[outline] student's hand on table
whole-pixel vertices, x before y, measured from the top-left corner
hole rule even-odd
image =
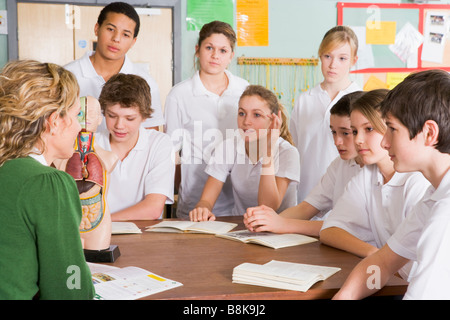
[[[277,233],[281,232],[281,227],[283,222],[283,218],[278,215],[273,209],[264,205],[260,205],[262,206],[248,208],[244,216],[244,224],[249,231],[254,232],[260,232],[267,231]]]
[[[213,221],[215,220],[215,216],[208,208],[202,207],[198,207],[194,209],[189,213],[190,220],[195,222],[202,221]]]

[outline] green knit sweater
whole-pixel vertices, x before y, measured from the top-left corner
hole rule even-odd
[[[6,161],[0,168],[0,299],[92,299],[94,295],[94,288],[92,283],[91,274],[85,260],[80,239],[79,226],[81,219],[81,206],[76,185],[72,177],[66,173],[41,164],[33,158],[28,157]]]

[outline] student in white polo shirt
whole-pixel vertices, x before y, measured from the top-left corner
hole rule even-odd
[[[97,144],[106,150],[114,152],[120,159],[111,173],[107,199],[113,221],[128,220],[147,220],[160,218],[166,202],[173,203],[173,186],[175,166],[173,156],[173,147],[169,136],[156,130],[147,130],[141,126],[142,121],[152,115],[150,88],[144,79],[135,75],[117,74],[110,78],[103,88],[99,99],[106,122],[107,132],[97,133],[95,137]]]
[[[164,125],[164,120],[161,107],[159,88],[156,82],[148,73],[145,69],[131,62],[126,54],[133,46],[136,42],[140,26],[140,21],[139,16],[133,7],[129,4],[122,2],[113,2],[103,8],[99,15],[95,28],[95,33],[97,37],[97,43],[96,50],[88,52],[81,58],[66,65],[65,68],[73,73],[76,77],[80,87],[80,96],[92,96],[98,99],[101,93],[102,87],[111,76],[118,73],[133,74],[138,75],[147,81],[151,89],[152,105],[153,112],[151,118],[146,118],[142,125],[147,128],[156,128],[160,125]],[[100,132],[105,129],[104,120],[99,129]]]
[[[360,157],[365,165],[360,173],[350,180],[344,192],[323,224],[319,239],[326,244],[352,253],[362,257],[371,255],[384,245],[400,224],[410,213],[415,204],[421,199],[429,184],[421,173],[401,173],[395,172],[394,167],[387,150],[383,149],[380,143],[386,130],[386,126],[379,111],[379,106],[389,90],[383,89],[378,89],[366,93],[351,105],[351,125],[355,135],[354,141]],[[407,278],[408,268],[401,272],[402,277]]]
[[[271,208],[266,206],[261,206],[248,208],[244,216],[244,224],[251,232],[298,233],[315,236],[318,236],[324,220],[337,201],[344,191],[345,187],[350,179],[360,172],[363,165],[358,156],[353,140],[353,134],[350,122],[350,103],[365,93],[362,91],[357,91],[343,96],[330,110],[330,129],[339,155],[330,165],[322,178],[309,194],[306,199],[299,204],[285,210],[279,214]]]
[[[165,108],[166,133],[170,135],[174,144],[176,152],[181,155],[181,164],[177,166],[177,182],[175,186],[178,190],[178,198],[176,216],[183,219],[188,219],[189,211],[193,209],[199,200],[201,195],[203,186],[207,179],[207,175],[204,171],[212,150],[225,138],[227,129],[234,131],[237,127],[236,121],[239,97],[248,85],[247,81],[236,76],[226,70],[233,58],[236,39],[235,32],[229,24],[218,21],[214,21],[203,26],[200,32],[195,54],[198,60],[199,70],[190,78],[174,86],[167,97]],[[234,203],[232,194],[230,181],[227,181],[216,203],[214,213],[219,216],[230,215]]]
[[[240,98],[237,122],[239,127],[238,134],[233,138],[228,139],[218,146],[205,171],[209,176],[204,186],[202,195],[195,208],[189,213],[191,221],[199,221],[214,220],[213,207],[226,179],[230,175],[235,203],[231,215],[243,215],[248,207],[252,207],[256,205],[266,205],[277,211],[281,211],[296,204],[296,187],[300,178],[298,152],[292,144],[292,139],[287,127],[283,106],[279,103],[277,97],[269,90],[259,85],[250,85],[244,92]]]
[[[393,274],[410,260],[414,262],[410,275],[410,282],[404,299],[441,299],[450,300],[450,270],[450,77],[449,73],[441,70],[429,70],[411,74],[391,91],[382,104],[381,109],[385,118],[388,128],[382,143],[384,148],[388,150],[397,171],[402,172],[419,171],[430,181],[431,185],[423,198],[399,227],[396,232],[379,251],[360,262],[351,273],[339,292],[335,295],[334,299],[359,299],[372,294],[382,287]],[[373,265],[379,266],[378,279],[379,286],[375,288],[367,286],[368,276],[373,276],[366,271]]]
[[[358,85],[349,79],[350,69],[357,62],[358,40],[352,29],[346,26],[335,26],[324,35],[318,51],[323,79],[320,84],[300,94],[295,103],[290,119],[290,130],[295,145],[299,152],[301,161],[300,165],[301,171],[301,182],[298,186],[298,203],[302,202],[320,180],[333,160],[339,155],[333,144],[333,140],[329,133],[331,107],[345,94],[361,90]]]

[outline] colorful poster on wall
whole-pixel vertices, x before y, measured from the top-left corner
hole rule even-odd
[[[403,62],[406,62],[408,68],[417,68],[418,54],[418,50],[419,46],[423,43],[423,36],[411,23],[407,22],[396,35],[395,42],[394,44],[389,45],[389,49]]]
[[[212,21],[217,20],[225,22],[229,24],[234,28],[234,22],[233,18],[234,10],[234,0],[188,0],[187,3],[186,22],[188,31],[199,31],[203,25]]]
[[[392,89],[397,85],[403,81],[409,74],[410,73],[394,73],[390,72],[386,74],[386,82],[388,86],[388,89]]]
[[[268,0],[236,0],[236,13],[238,46],[269,46],[269,38],[268,25],[269,21],[268,8]]]
[[[396,21],[376,21],[378,22],[366,21],[366,44],[385,45],[394,44],[396,35]]]

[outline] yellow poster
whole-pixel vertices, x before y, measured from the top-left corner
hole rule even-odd
[[[394,44],[396,35],[396,21],[379,21],[375,22],[371,21],[366,21],[366,44],[385,45]]]
[[[365,91],[369,91],[377,89],[388,89],[388,85],[380,79],[376,77],[373,75],[372,74],[364,85],[363,90]]]
[[[268,17],[268,0],[237,0],[236,4],[237,40],[238,46],[269,46]]]
[[[388,85],[389,89],[393,89],[396,85],[403,81],[405,77],[409,75],[409,73],[387,73],[386,78],[387,79],[386,81]]]

